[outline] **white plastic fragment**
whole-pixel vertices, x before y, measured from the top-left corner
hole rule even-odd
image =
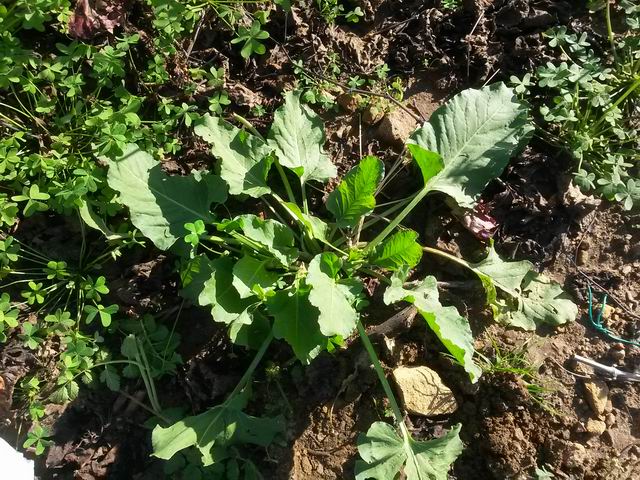
[[[13,480],[34,480],[34,461],[24,458],[22,454],[13,449],[7,442],[0,438],[0,466],[1,470],[0,477]]]

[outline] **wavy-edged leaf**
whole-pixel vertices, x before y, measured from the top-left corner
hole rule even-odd
[[[412,230],[404,230],[395,233],[378,245],[369,257],[369,262],[377,266],[391,270],[394,270],[405,266],[411,268],[417,265],[422,257],[423,252],[421,246],[417,243],[418,233]]]
[[[531,129],[527,117],[527,110],[517,99],[512,90],[502,83],[498,83],[479,89],[467,89],[457,95],[433,113],[429,121],[411,135],[409,142],[441,155],[444,163],[444,169],[428,181],[429,189],[441,191],[450,196],[462,207],[473,207],[481,192],[490,180],[499,176],[513,153]]]
[[[322,253],[314,257],[309,264],[306,283],[312,287],[309,296],[309,302],[321,311],[318,321],[322,334],[329,338],[336,335],[346,338],[352,333],[355,328],[358,315],[352,304],[355,299],[350,285],[340,284],[336,279],[340,261],[334,253]]]
[[[261,418],[248,415],[241,410],[246,406],[248,396],[245,392],[199,415],[187,417],[166,428],[157,425],[152,432],[153,455],[159,458],[167,460],[183,449],[194,446],[200,451],[204,466],[212,465],[216,460],[226,458],[226,448],[238,444],[252,444],[264,447],[270,444],[278,433],[282,432],[283,426],[279,418]]]
[[[267,300],[267,308],[270,315],[274,317],[273,332],[276,338],[286,340],[292,348],[296,356],[303,364],[307,364],[321,352],[327,343],[327,339],[321,332],[318,322],[320,311],[309,302],[309,292],[298,289],[280,290]]]
[[[257,198],[271,192],[266,180],[272,161],[269,147],[260,139],[240,129],[217,117],[213,117],[208,114],[204,116],[203,122],[195,127],[194,132],[212,146],[212,154],[221,159],[220,176],[229,184],[229,193],[233,195],[245,194]]]
[[[365,156],[359,164],[348,172],[339,184],[329,196],[326,204],[327,208],[333,215],[339,228],[350,228],[356,226],[362,217],[371,213],[376,206],[375,192],[384,174],[384,164],[376,156]]]
[[[491,246],[485,259],[475,264],[469,264],[470,268],[478,275],[486,292],[488,304],[492,307],[496,321],[527,330],[535,330],[539,324],[560,325],[575,320],[578,314],[578,309],[571,299],[569,295],[565,293],[559,284],[536,272],[529,261],[506,261],[500,258],[495,249]],[[496,289],[500,290],[503,295],[498,295]]]
[[[474,350],[472,333],[468,321],[460,315],[455,307],[440,304],[436,278],[432,276],[426,277],[419,285],[409,289],[403,287],[410,269],[406,267],[395,272],[391,279],[391,284],[384,292],[384,303],[391,304],[402,300],[412,303],[449,352],[469,375],[471,381],[475,383],[479,378],[482,372],[480,368],[473,360]]]
[[[274,118],[268,138],[268,143],[275,151],[281,165],[285,166],[295,172],[302,182],[313,180],[324,182],[336,176],[337,170],[323,150],[323,146],[326,139],[322,120],[307,106],[300,103],[300,93],[289,92],[284,95],[285,102],[274,114]]]
[[[395,479],[402,468],[407,480],[447,480],[450,467],[463,450],[463,444],[459,436],[461,425],[456,425],[440,438],[426,441],[416,441],[412,439],[404,441],[392,426],[384,422],[374,422],[365,435],[361,434],[358,440],[358,450],[362,459],[356,462],[356,480],[390,480]]]
[[[154,160],[152,156],[141,150],[134,144],[127,144],[123,150],[123,155],[115,160],[109,160],[109,169],[107,179],[109,186],[119,193],[120,202],[129,208],[132,223],[161,250],[168,250],[184,233],[184,224],[198,220],[211,222],[210,206],[213,202],[222,203],[227,199],[227,187],[220,177],[210,174],[192,174],[188,176],[168,176],[163,172],[159,163]]]
[[[224,323],[229,326],[229,336],[233,342],[247,345],[243,342],[238,342],[238,338],[246,338],[240,333],[245,329],[250,328],[253,322],[253,317],[250,307],[259,301],[256,297],[242,298],[233,284],[234,277],[233,273],[234,263],[230,257],[222,257],[212,260],[201,254],[192,261],[191,276],[181,292],[182,296],[196,302],[199,306],[207,306],[211,308],[211,313],[214,321]],[[260,339],[252,339],[250,347],[260,343]]]

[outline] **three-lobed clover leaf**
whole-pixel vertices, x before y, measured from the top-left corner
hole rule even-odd
[[[232,40],[231,43],[235,44],[244,42],[241,51],[241,56],[247,60],[253,53],[260,55],[264,54],[266,51],[266,47],[259,41],[269,38],[269,33],[261,29],[261,24],[258,20],[254,20],[249,28],[242,26],[239,27],[237,37]]]

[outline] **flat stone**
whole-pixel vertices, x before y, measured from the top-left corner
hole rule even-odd
[[[595,414],[600,416],[604,413],[607,406],[607,403],[609,391],[607,383],[600,379],[592,379],[594,380],[585,381],[584,383],[586,395],[586,400]]]
[[[452,392],[442,381],[438,374],[433,370],[424,366],[419,367],[398,367],[393,372],[393,376],[399,391],[400,397],[405,409],[410,413],[418,415],[429,416],[447,415],[455,412],[459,406]]]

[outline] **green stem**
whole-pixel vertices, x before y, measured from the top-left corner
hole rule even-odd
[[[287,178],[286,173],[277,158],[273,160],[279,174],[290,202],[292,203],[296,203],[295,198],[290,183]]]
[[[469,263],[462,259],[441,250],[435,248],[429,247],[422,247],[423,251],[445,258],[451,261],[456,263],[461,266],[465,267],[465,268],[473,270],[469,264]]]
[[[230,394],[225,403],[227,402],[245,388],[252,376],[255,370],[262,359],[272,341],[274,337],[271,330],[259,348],[255,356],[249,366],[240,380],[234,389]]]
[[[307,198],[306,191],[305,182],[301,180],[301,192],[303,204],[303,210],[305,214],[309,215],[308,201]]]
[[[368,337],[364,328],[360,320],[358,320],[357,325],[358,333],[371,360],[379,380],[388,399],[394,416],[399,426],[405,441],[409,440],[411,436],[404,422],[404,418],[384,371],[371,342]]]
[[[603,113],[601,117],[596,123],[593,128],[594,132],[605,120],[607,115],[611,110],[615,108],[622,102],[637,89],[640,85],[640,77],[638,77],[624,93]]]
[[[615,63],[618,63],[617,53],[616,51],[614,35],[612,27],[611,16],[610,10],[611,0],[607,0],[606,3],[605,15],[607,31],[609,41],[614,59]]]
[[[429,192],[429,188],[424,187],[418,192],[417,192],[411,201],[385,228],[385,229],[368,244],[365,250],[366,252],[370,252],[392,232]]]

